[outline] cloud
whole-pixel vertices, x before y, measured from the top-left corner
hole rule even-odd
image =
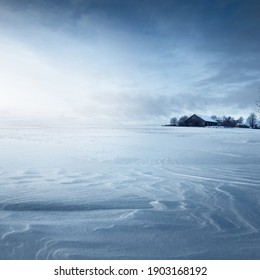
[[[84,119],[92,121],[101,120],[125,121],[130,120],[142,121],[167,119],[172,114],[187,114],[195,112],[205,112],[216,114],[246,113],[250,111],[259,85],[259,66],[260,61],[259,48],[260,41],[256,27],[260,24],[258,15],[259,5],[258,1],[207,1],[203,0],[195,1],[120,1],[116,0],[84,1],[77,0],[51,1],[2,1],[0,3],[1,33],[0,40],[1,60],[0,73],[5,81],[1,84],[0,111],[14,115],[23,113],[32,116],[47,116]]]

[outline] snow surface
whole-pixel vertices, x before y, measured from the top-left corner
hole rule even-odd
[[[32,127],[0,126],[0,259],[260,259],[260,130],[234,129],[159,127]]]

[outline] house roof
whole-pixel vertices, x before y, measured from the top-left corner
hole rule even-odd
[[[195,114],[203,120],[207,122],[212,122],[217,123],[217,121],[208,116],[205,115]]]

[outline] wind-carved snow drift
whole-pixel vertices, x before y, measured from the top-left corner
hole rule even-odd
[[[260,259],[260,139],[259,131],[238,129],[179,128],[153,127],[27,127],[1,126],[0,131],[0,259]]]

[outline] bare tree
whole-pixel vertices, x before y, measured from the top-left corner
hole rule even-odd
[[[256,99],[255,104],[256,111],[260,116],[260,96]]]
[[[221,124],[222,125],[226,127],[235,127],[237,123],[237,121],[232,117],[230,116],[226,117],[228,116],[223,116],[223,118]]]
[[[185,121],[189,118],[185,115],[181,117],[180,118],[178,122],[178,125],[181,126],[186,126],[185,123]]]
[[[176,117],[172,117],[174,118],[171,118],[170,123],[170,125],[177,126],[177,124],[178,122]]]
[[[244,118],[242,116],[240,117],[236,120],[237,124],[243,124],[244,120]]]
[[[255,109],[256,113],[260,116],[260,88],[259,86],[258,93],[259,91],[259,96],[256,98],[255,103]]]
[[[255,113],[251,113],[248,117],[247,120],[247,124],[248,122],[249,127],[253,128],[257,128],[257,117]]]

